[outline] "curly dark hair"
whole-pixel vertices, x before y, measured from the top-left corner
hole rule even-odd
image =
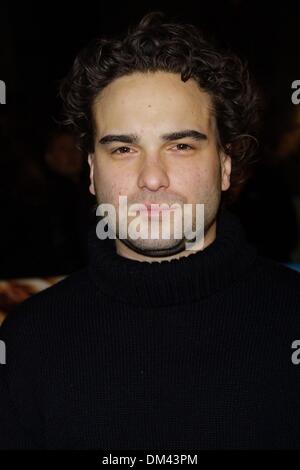
[[[249,73],[248,65],[230,51],[218,49],[211,40],[207,41],[195,25],[176,22],[168,23],[164,22],[164,12],[154,11],[145,15],[137,26],[130,27],[125,35],[111,39],[105,38],[95,39],[78,54],[69,73],[61,82],[60,95],[64,104],[65,124],[71,127],[78,137],[78,144],[85,153],[92,153],[94,149],[94,126],[92,108],[95,99],[102,90],[115,79],[136,72],[166,71],[179,74],[184,82],[192,78],[210,95],[217,126],[218,147],[232,157],[231,186],[226,195],[228,202],[237,187],[247,179],[250,164],[257,162],[255,158],[262,100],[261,94]]]

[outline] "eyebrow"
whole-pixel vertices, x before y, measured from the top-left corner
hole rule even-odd
[[[159,137],[165,141],[179,140],[180,139],[189,137],[197,141],[207,140],[207,135],[201,132],[190,129],[185,130],[164,134]],[[102,146],[113,142],[121,142],[131,144],[135,144],[139,142],[138,136],[134,134],[119,134],[121,135],[108,134],[101,138],[99,142]]]

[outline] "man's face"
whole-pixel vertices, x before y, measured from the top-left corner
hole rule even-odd
[[[127,196],[128,204],[139,203],[149,204],[178,203],[182,208],[184,204],[204,204],[204,234],[214,225],[222,191],[230,187],[231,158],[219,151],[217,144],[217,135],[210,96],[199,88],[198,84],[192,78],[184,83],[178,74],[164,72],[136,73],[116,79],[101,92],[94,103],[93,109],[95,124],[95,150],[89,157],[91,185],[90,190],[97,198],[98,203],[109,203],[115,206],[118,223],[119,196]],[[126,239],[126,245],[139,253],[152,256],[165,256],[178,252],[178,245],[184,250],[183,240],[174,239],[176,219],[172,219],[170,239],[150,239]],[[180,138],[172,134],[189,130],[196,131],[195,136]],[[162,224],[162,218],[147,212],[144,216],[154,223]],[[123,136],[119,142],[103,137],[109,136]],[[128,225],[132,219],[128,216]],[[120,244],[124,241],[116,240]],[[117,237],[119,228],[117,224]]]

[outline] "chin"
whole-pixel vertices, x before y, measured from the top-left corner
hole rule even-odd
[[[170,256],[177,253],[181,252],[185,250],[185,239],[177,240],[153,240],[139,239],[135,240],[129,239],[122,239],[121,241],[125,244],[131,249],[145,256],[160,257]]]

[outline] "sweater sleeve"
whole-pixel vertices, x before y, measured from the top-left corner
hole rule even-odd
[[[39,355],[36,348],[35,333],[31,316],[27,311],[26,305],[18,308],[7,317],[0,328],[0,337],[2,350],[0,368],[0,449],[37,449],[42,448],[42,419],[39,411],[37,390],[39,374]]]

